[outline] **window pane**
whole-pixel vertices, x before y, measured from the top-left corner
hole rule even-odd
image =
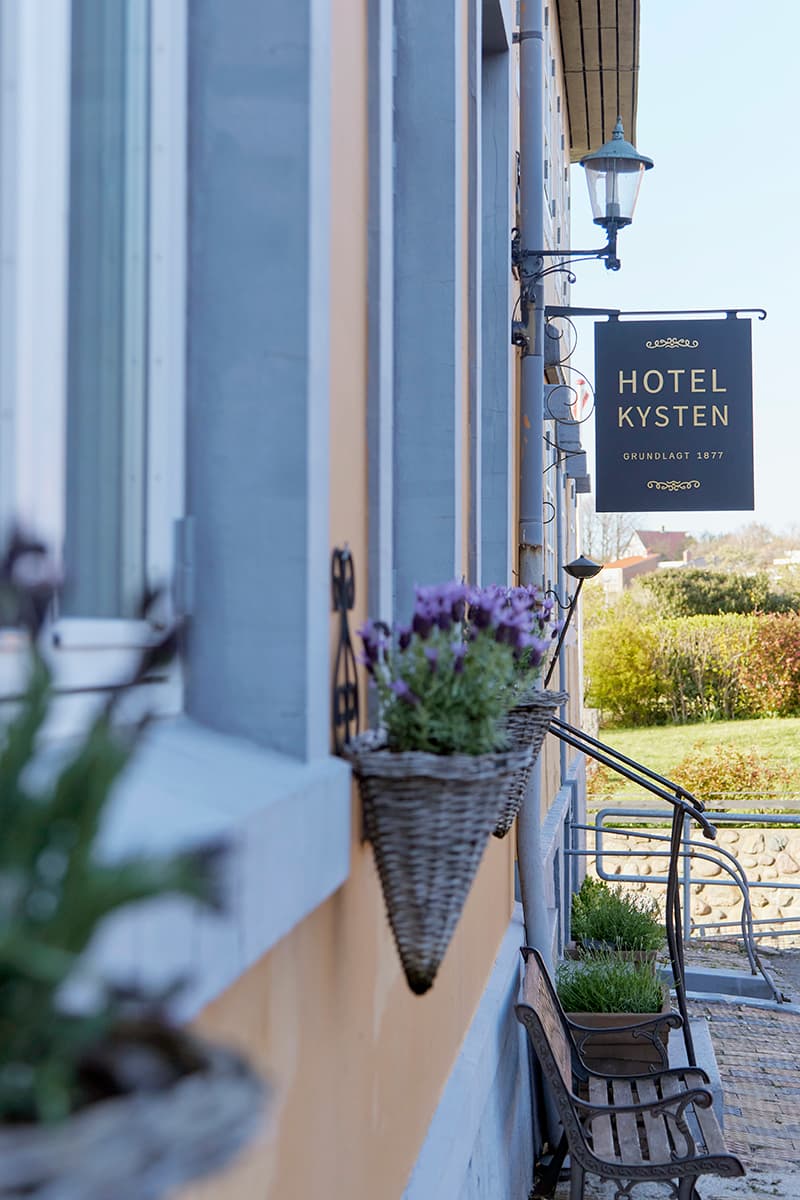
[[[87,617],[133,617],[145,583],[145,511],[147,407],[147,319],[149,147],[149,0],[72,0],[68,336],[66,588],[62,612]]]

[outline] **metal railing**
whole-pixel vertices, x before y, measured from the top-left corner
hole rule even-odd
[[[683,1034],[688,1062],[696,1066],[696,1056],[691,1032],[686,995],[683,939],[678,932],[682,927],[679,881],[679,859],[684,818],[688,817],[700,825],[704,837],[713,840],[717,831],[704,814],[704,806],[685,789],[567,723],[554,718],[549,730],[564,743],[594,759],[668,804],[672,810],[665,918],[667,941],[678,1007],[683,1021]]]
[[[671,813],[669,835],[658,835],[670,848],[658,852],[667,859],[665,918],[667,942],[677,1003],[683,1022],[683,1033],[688,1062],[697,1065],[686,998],[683,923],[681,894],[687,895],[685,880],[692,854],[701,856],[709,850],[708,844],[685,839],[687,831],[697,824],[707,842],[714,842],[717,831],[705,810],[704,804],[680,785],[563,721],[554,718],[549,729],[561,741],[615,772],[665,803]],[[776,998],[781,998],[757,955],[751,914],[742,920],[742,933],[752,971],[763,975]],[[747,883],[742,867],[731,853],[722,849],[718,860],[726,863],[725,869],[735,877],[740,876]],[[581,850],[574,846],[566,852],[575,855],[595,854],[593,850]]]
[[[733,854],[719,846],[705,847],[691,840],[689,830],[685,827],[682,852],[683,932],[684,944],[689,945],[694,934],[707,939],[727,937],[725,931],[714,934],[710,930],[741,930],[747,952],[750,947],[750,939],[800,937],[800,907],[794,917],[759,917],[753,914],[752,894],[757,891],[794,893],[800,891],[800,882],[793,883],[779,878],[771,880],[751,880]],[[652,842],[667,841],[666,835],[658,835],[649,830],[625,828],[614,824],[604,827],[607,820],[657,821],[669,816],[667,810],[627,808],[621,806],[601,808],[595,815],[594,823],[580,827],[594,834],[598,876],[606,881],[638,883],[666,883],[666,877],[632,872],[610,873],[602,863],[608,858],[667,857],[667,852],[656,849],[603,849],[603,832]],[[712,888],[728,885],[731,879],[742,895],[742,912],[739,919],[696,919],[692,914],[692,888],[701,885]],[[775,814],[739,812],[708,812],[708,817],[716,825],[731,825],[762,829],[772,826],[800,829],[800,814],[783,813]],[[720,866],[726,878],[698,874],[691,869],[695,860],[713,862]]]

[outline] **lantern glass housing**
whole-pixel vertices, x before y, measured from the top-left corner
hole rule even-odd
[[[611,139],[598,150],[586,155],[580,162],[585,169],[594,222],[607,228],[614,227],[618,228],[631,223],[643,174],[654,165],[652,160],[638,153],[634,146],[625,140],[622,122],[618,119]]]

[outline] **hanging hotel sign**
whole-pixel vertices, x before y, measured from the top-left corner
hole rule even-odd
[[[729,318],[718,320],[621,321],[614,319],[596,324],[596,507],[599,512],[632,511],[746,510],[754,508],[752,406],[751,321]]]

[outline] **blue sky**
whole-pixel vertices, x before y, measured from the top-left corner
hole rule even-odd
[[[773,0],[760,7],[739,0],[642,0],[637,148],[656,162],[644,179],[633,224],[619,235],[620,272],[614,274],[599,263],[579,263],[571,303],[633,310],[728,307],[764,307],[769,319],[752,324],[755,432],[756,512],[660,513],[647,519],[646,526],[724,533],[756,520],[779,532],[800,523],[800,388],[794,379],[800,372],[800,269],[800,165],[798,153],[800,9],[799,0]],[[603,231],[592,225],[583,169],[572,167],[572,245],[602,245]],[[573,363],[593,378],[592,323],[582,320]]]

